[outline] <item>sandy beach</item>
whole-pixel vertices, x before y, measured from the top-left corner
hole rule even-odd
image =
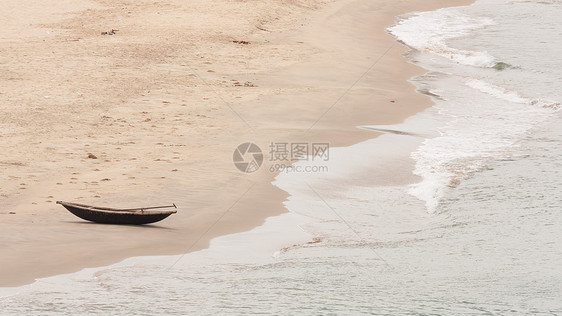
[[[34,279],[114,263],[130,256],[179,254],[205,248],[213,237],[255,228],[268,217],[286,212],[282,204],[288,194],[270,184],[276,174],[270,170],[269,144],[274,143],[329,143],[329,147],[346,146],[377,136],[376,132],[356,128],[365,124],[395,124],[431,105],[430,97],[417,93],[408,79],[425,71],[407,62],[403,55],[408,50],[384,30],[402,13],[472,3],[468,0],[394,1],[388,0],[330,1],[314,0],[292,1],[191,1],[187,4],[180,1],[130,3],[126,1],[66,1],[46,7],[35,1],[7,1],[0,17],[0,141],[3,151],[0,167],[0,286],[13,286],[31,283]],[[54,203],[58,200],[117,207],[128,207],[176,203],[179,212],[163,222],[148,226],[116,226],[85,223]],[[237,171],[232,161],[234,149],[243,142],[254,142],[265,152],[264,163],[258,171],[250,174]],[[407,164],[401,170],[372,177],[374,184],[408,183],[415,180]]]

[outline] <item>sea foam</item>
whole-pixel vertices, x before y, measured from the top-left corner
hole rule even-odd
[[[396,25],[386,29],[392,34],[407,45],[417,50],[435,54],[451,60],[457,63],[465,65],[481,67],[493,67],[496,63],[496,58],[486,52],[472,51],[453,48],[447,45],[448,40],[465,36],[478,29],[495,24],[493,20],[489,18],[481,18],[471,17],[456,10],[448,9],[442,9],[437,11],[425,12],[419,12],[404,16],[400,19]]]

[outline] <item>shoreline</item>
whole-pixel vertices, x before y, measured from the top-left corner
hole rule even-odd
[[[249,139],[266,149],[268,143],[278,141],[329,141],[331,147],[351,145],[378,135],[370,131],[360,130],[355,126],[396,123],[432,105],[430,98],[417,93],[408,79],[425,71],[411,64],[402,55],[408,49],[402,45],[394,45],[395,39],[384,30],[397,15],[413,11],[436,9],[445,6],[444,1],[433,1],[422,5],[409,3],[375,12],[379,21],[362,24],[360,28],[353,21],[345,21],[346,15],[357,16],[369,11],[368,1],[346,1],[334,3],[314,13],[314,19],[306,27],[305,35],[298,35],[299,30],[253,34],[250,42],[272,43],[296,53],[296,56],[280,56],[274,66],[264,65],[260,68],[246,61],[247,73],[236,72],[227,53],[222,61],[223,73],[210,61],[194,66],[184,67],[182,76],[191,72],[190,90],[198,96],[194,108],[187,106],[193,117],[189,122],[195,135],[183,136],[186,120],[166,130],[163,126],[173,119],[182,120],[182,112],[190,102],[182,99],[182,80],[163,80],[161,88],[125,98],[111,96],[117,105],[100,111],[93,125],[108,133],[97,138],[88,128],[72,136],[87,135],[91,143],[80,142],[81,158],[89,149],[100,157],[95,162],[84,158],[64,175],[52,179],[44,174],[57,174],[51,171],[35,177],[42,179],[32,185],[26,184],[25,194],[3,198],[8,206],[0,211],[0,216],[9,218],[2,224],[2,272],[0,286],[26,285],[36,278],[79,270],[86,267],[102,266],[135,256],[185,253],[206,248],[212,238],[232,233],[246,231],[263,223],[266,218],[288,212],[280,204],[288,195],[271,184],[274,175],[265,170],[249,175],[239,173],[229,160],[236,145]],[[95,201],[95,196],[104,196],[104,202],[125,205],[133,198],[140,203],[152,201],[156,197],[182,201],[179,206],[188,205],[174,222],[170,219],[154,227],[116,227],[82,223],[52,204],[63,195],[73,199]],[[390,45],[393,49],[331,110],[326,112],[326,106],[333,103]],[[248,92],[237,86],[226,88],[197,83],[198,76],[210,82],[235,80],[255,84],[259,91]],[[124,173],[117,161],[138,161],[143,159],[129,155],[140,150],[151,158]],[[74,148],[49,140],[43,149],[47,152],[69,151]],[[137,131],[113,138],[113,126],[128,125]],[[224,103],[224,96],[242,101],[231,106],[246,122],[240,121]],[[302,134],[322,113],[327,113],[304,138]],[[342,54],[354,61],[353,65],[337,65],[334,61],[341,60]],[[173,76],[177,64],[165,63],[166,75]],[[164,140],[152,134],[156,131],[168,134]],[[56,160],[45,165],[52,168],[62,165]],[[85,196],[80,192],[86,187],[93,196]],[[390,6],[391,1],[379,1],[376,5]],[[209,108],[206,101],[213,98],[216,105]],[[469,4],[474,1],[455,1],[455,5]],[[298,18],[304,19],[311,11],[304,11]],[[117,146],[110,153],[107,143]],[[42,206],[49,211],[42,213],[36,210]],[[221,188],[221,198],[217,200],[217,188]],[[238,52],[242,47],[234,46],[231,52]],[[130,151],[120,156],[120,152],[129,147]],[[352,37],[359,30],[363,37]],[[36,196],[44,197],[44,201],[35,201]],[[153,152],[155,147],[161,150],[157,156]],[[69,152],[70,160],[79,156]],[[126,28],[120,28],[117,34],[126,32]],[[83,236],[84,228],[88,228],[88,236]],[[378,30],[374,35],[368,31],[374,28]],[[193,141],[185,141],[185,137],[194,137]],[[292,58],[302,61],[294,65]],[[189,174],[189,178],[183,177],[178,173]],[[141,189],[139,183],[150,185]],[[238,34],[242,39],[251,35]],[[18,167],[17,161],[7,161]],[[309,55],[301,56],[303,49]],[[34,225],[38,220],[43,226]],[[184,187],[192,189],[186,193]],[[306,49],[299,48],[306,43]]]

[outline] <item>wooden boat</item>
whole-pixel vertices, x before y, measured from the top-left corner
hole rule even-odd
[[[120,224],[139,225],[152,223],[160,221],[177,212],[176,210],[158,211],[148,211],[146,210],[169,208],[177,208],[175,204],[167,206],[162,206],[139,208],[123,209],[119,209],[104,207],[98,207],[81,204],[58,201],[55,203],[60,204],[73,214],[83,219],[97,223],[112,224]]]

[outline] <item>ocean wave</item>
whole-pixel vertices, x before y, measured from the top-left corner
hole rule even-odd
[[[419,51],[433,53],[463,65],[490,68],[496,67],[497,61],[495,57],[486,52],[472,51],[453,48],[447,45],[447,41],[452,39],[470,35],[473,31],[495,24],[493,19],[482,17],[472,17],[450,8],[427,12],[420,12],[405,16],[393,26],[386,29],[400,41],[409,46]]]
[[[511,102],[531,105],[540,108],[544,109],[551,110],[555,112],[560,110],[561,106],[560,102],[551,100],[543,99],[532,99],[520,96],[517,92],[508,90],[485,81],[476,79],[469,79],[466,84],[470,87],[493,96],[499,99],[505,100]]]
[[[443,88],[440,92],[444,95],[446,100],[438,104],[439,114],[447,123],[438,128],[440,135],[426,140],[411,156],[416,162],[414,173],[422,178],[421,182],[411,185],[409,189],[410,194],[425,202],[427,211],[434,214],[439,208],[439,204],[448,189],[454,188],[475,172],[485,169],[490,160],[499,160],[518,156],[519,150],[518,142],[530,129],[551,117],[552,113],[560,110],[560,103],[552,100],[527,98],[518,93],[478,79],[442,79],[436,83]]]
[[[471,79],[466,82],[467,86],[493,96],[499,99],[505,100],[511,102],[519,103],[523,104],[532,102],[530,100],[522,97],[515,91],[510,91],[487,82],[482,80],[475,79]]]

